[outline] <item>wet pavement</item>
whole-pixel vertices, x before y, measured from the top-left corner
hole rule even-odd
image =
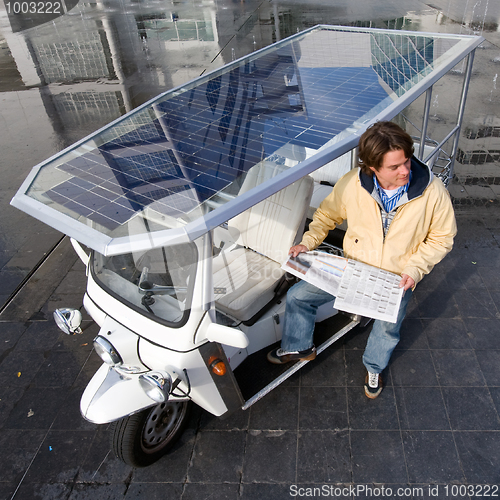
[[[207,1],[199,2],[84,2],[73,7],[67,2],[67,14],[46,22],[39,16],[28,20],[9,18],[6,3],[0,17],[0,174],[0,335],[0,499],[145,498],[291,498],[291,486],[358,485],[381,483],[393,489],[410,488],[401,498],[469,498],[469,490],[452,490],[452,485],[500,484],[500,292],[499,288],[500,98],[496,83],[500,66],[500,7],[497,1],[438,0],[429,5],[414,1],[287,1]],[[386,374],[387,387],[380,398],[370,402],[363,396],[361,355],[368,331],[359,328],[253,407],[222,420],[197,410],[175,451],[148,469],[132,469],[122,464],[110,454],[106,429],[84,421],[79,414],[79,397],[100,363],[91,343],[98,329],[87,317],[84,334],[72,338],[58,332],[50,313],[60,305],[80,307],[85,285],[85,269],[61,234],[9,206],[9,201],[33,166],[154,96],[257,49],[318,23],[379,27],[449,33],[481,34],[486,40],[476,56],[453,181],[449,187],[457,210],[459,233],[454,251],[417,288],[402,340]],[[429,135],[440,139],[441,129],[457,113],[449,91],[456,85],[452,77],[434,90]],[[438,495],[428,488],[430,484],[439,485]]]

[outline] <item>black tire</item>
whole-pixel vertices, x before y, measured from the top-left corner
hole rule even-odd
[[[189,417],[191,401],[183,402],[166,402],[145,410],[141,412],[121,419],[113,423],[111,429],[111,446],[116,456],[125,463],[134,467],[144,467],[150,465],[166,454],[183,432]]]

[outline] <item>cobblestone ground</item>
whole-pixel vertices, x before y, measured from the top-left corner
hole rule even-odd
[[[87,319],[83,334],[69,337],[59,332],[49,315],[58,304],[79,305],[85,281],[84,267],[74,256],[66,240],[23,290],[0,317],[2,335],[0,373],[1,386],[0,417],[1,470],[0,497],[20,499],[140,498],[155,499],[221,498],[268,499],[288,498],[300,488],[356,488],[375,488],[377,484],[401,493],[398,498],[433,498],[428,485],[438,485],[440,498],[446,498],[445,486],[500,484],[500,336],[500,254],[499,250],[500,220],[495,211],[483,209],[472,214],[458,212],[459,232],[455,249],[418,287],[402,332],[402,339],[385,374],[386,387],[378,400],[367,400],[362,389],[364,370],[360,359],[370,327],[356,329],[247,411],[239,411],[226,419],[218,419],[197,408],[191,416],[189,426],[173,451],[151,467],[136,470],[123,464],[110,452],[107,428],[88,423],[79,415],[79,399],[85,385],[101,363],[91,346],[98,328]],[[369,498],[348,493],[340,498]]]

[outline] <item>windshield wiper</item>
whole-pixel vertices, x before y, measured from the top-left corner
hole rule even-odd
[[[148,277],[149,269],[146,267],[144,267],[140,275],[138,287],[141,294],[158,295],[172,295],[178,292],[187,292],[187,287],[179,287],[158,285],[148,281]]]

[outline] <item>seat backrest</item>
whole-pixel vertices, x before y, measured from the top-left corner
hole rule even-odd
[[[344,175],[352,168],[353,158],[353,154],[354,156],[356,151],[352,150],[348,152],[311,173],[311,177],[317,182],[326,182],[332,186]],[[324,147],[333,145],[350,136],[353,130],[349,129],[346,129],[338,134],[325,145]]]
[[[228,226],[235,227],[239,232],[238,243],[268,257],[276,262],[281,263],[286,259],[289,249],[296,242],[297,234],[303,230],[306,212],[309,206],[313,188],[313,181],[311,177],[306,176],[235,217],[228,222]],[[283,166],[268,162],[263,162],[250,169],[242,185],[240,193],[247,191],[275,174],[276,170],[282,170]]]
[[[434,147],[430,145],[425,144],[424,147],[424,153],[422,159],[423,161],[434,149]],[[414,142],[414,156],[418,158],[420,150],[420,145],[418,142]],[[426,164],[432,169],[436,160],[439,155],[440,154],[437,154]]]

